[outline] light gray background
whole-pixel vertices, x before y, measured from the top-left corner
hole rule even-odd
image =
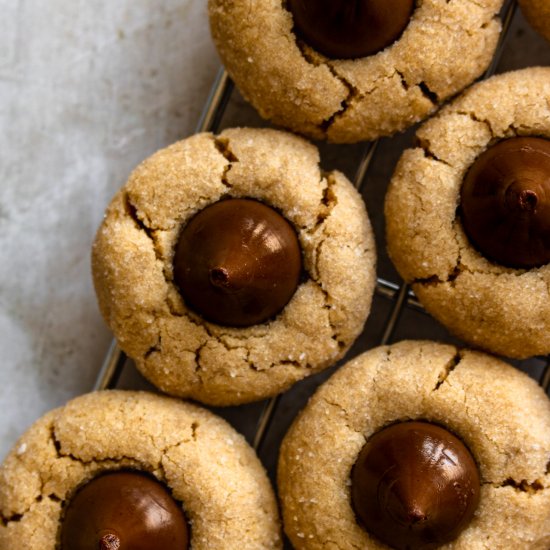
[[[138,162],[165,144],[192,133],[219,64],[208,30],[205,0],[0,0],[0,373],[0,461],[22,431],[46,410],[58,406],[73,396],[90,390],[110,339],[95,304],[89,265],[90,246],[107,202]]]

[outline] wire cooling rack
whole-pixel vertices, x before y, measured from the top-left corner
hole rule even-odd
[[[298,403],[281,407],[282,396],[278,396],[264,402],[259,411],[257,406],[254,410],[257,416],[255,432],[249,434],[253,447],[259,452],[272,476],[276,459],[276,450],[281,438],[296,412],[319,383],[323,376],[318,376],[298,394]],[[399,280],[391,280],[379,277],[377,281],[374,309],[381,300],[387,302],[382,308],[385,319],[381,324],[381,336],[376,340],[369,343],[369,348],[377,344],[381,345],[390,343],[406,310],[416,312],[427,320],[428,317],[408,286]],[[196,132],[212,131],[217,133],[233,93],[233,84],[223,66],[219,71],[197,126]],[[113,341],[99,373],[94,389],[98,390],[116,387],[121,375],[130,363],[115,341]],[[504,49],[511,24],[515,17],[517,8],[515,0],[509,0],[505,5],[502,12],[503,30],[495,58],[482,78],[486,78],[495,73]],[[364,191],[368,173],[379,148],[379,140],[365,145],[355,170],[354,185],[360,192]],[[539,365],[533,369],[521,363],[515,364],[536,378],[544,389],[548,392],[550,384],[550,356],[533,359]],[[279,424],[274,439],[274,452],[262,457],[262,450],[271,427]],[[291,390],[283,397],[295,400]],[[284,421],[273,424],[274,420],[283,417]],[[248,416],[250,411],[244,405],[244,414]],[[233,421],[239,429],[239,419]],[[370,330],[368,325],[365,332]]]

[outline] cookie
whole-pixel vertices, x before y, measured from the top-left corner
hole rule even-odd
[[[550,178],[544,175],[550,156],[543,149],[550,145],[550,68],[529,68],[494,77],[473,87],[418,130],[416,146],[405,151],[397,166],[387,193],[385,208],[388,251],[397,269],[428,311],[455,334],[470,344],[500,354],[519,358],[550,353],[550,268],[547,255],[550,245],[545,224],[548,219],[544,189],[517,189],[525,182],[537,180],[535,185],[548,185]],[[476,203],[466,182],[476,182],[487,168],[487,180],[492,182],[496,173],[507,174],[502,189],[490,197],[482,188],[483,201]],[[518,173],[515,166],[524,155],[528,159],[526,177]],[[509,215],[514,209],[521,214],[510,221]],[[498,152],[511,146],[510,152]],[[470,227],[465,227],[464,221],[469,219]],[[533,137],[538,146],[531,146]]]
[[[545,0],[518,0],[519,4],[524,15],[527,20],[537,32],[550,41],[550,4]]]
[[[134,359],[139,370],[156,386],[168,393],[218,405],[236,404],[256,400],[282,392],[299,380],[330,365],[342,357],[360,333],[369,312],[375,281],[375,244],[363,201],[348,180],[340,172],[321,172],[317,148],[296,136],[272,130],[230,129],[217,136],[202,133],[161,150],[139,166],[113,200],[95,239],[92,258],[93,277],[101,311],[123,350]],[[235,251],[234,225],[224,213],[220,225],[208,210],[236,199],[252,199],[257,205],[270,207],[289,227],[298,244],[299,278],[288,303],[274,316],[246,327],[212,321],[210,317],[238,307],[232,298],[243,293],[231,290],[232,280],[239,287],[240,270],[259,258],[260,279],[270,282],[260,300],[245,303],[238,320],[250,320],[250,311],[272,300],[269,262],[276,264],[274,271],[285,274],[295,262],[278,258],[265,261],[257,249],[256,230],[244,236],[246,253]],[[192,279],[184,300],[182,291],[187,267],[207,265],[203,252],[211,245],[219,256],[231,251],[224,267],[205,268],[207,279],[203,286]],[[203,314],[189,302],[197,297],[198,308],[211,298],[212,284],[216,295],[226,294],[231,307],[217,305]],[[217,227],[214,239],[200,232],[202,214]],[[263,241],[269,253],[273,242],[286,241],[277,232]],[[188,250],[197,251],[197,261],[185,257]],[[258,236],[266,235],[261,221]],[[199,235],[195,242],[186,235]]]
[[[405,341],[391,346],[379,347],[357,357],[343,367],[320,387],[289,430],[282,444],[278,472],[278,483],[285,530],[296,549],[380,549],[389,548],[364,528],[357,517],[352,499],[355,489],[358,457],[364,448],[389,427],[419,424],[441,428],[450,433],[469,451],[479,474],[479,501],[473,515],[454,540],[437,547],[474,550],[545,549],[550,547],[550,401],[533,379],[497,359],[481,353],[430,342]],[[459,507],[472,489],[458,483],[450,490],[462,498],[428,499],[428,515],[414,527],[414,516],[407,521],[412,535],[423,521],[428,525],[446,506]],[[433,446],[428,439],[423,451],[433,462],[452,469],[462,458],[455,452],[449,452],[450,445]],[[405,503],[415,485],[414,475],[421,475],[420,496],[415,502],[419,512],[425,507],[428,482],[424,473],[412,470],[412,474],[401,471],[403,479],[411,482],[400,494]],[[387,491],[381,482],[378,488],[382,508],[392,509],[399,519],[394,500],[400,493]],[[402,480],[392,478],[393,464],[385,468],[386,456],[377,467],[402,490]],[[434,548],[434,530],[420,546],[395,544],[395,548]],[[405,459],[404,469],[411,456],[400,447],[397,460]]]
[[[75,542],[65,542],[71,527],[79,495],[99,482],[107,481],[107,491],[112,490],[117,475],[140,476],[166,493],[180,514],[183,509],[190,534],[190,544],[193,549],[274,549],[282,547],[279,531],[277,507],[271,487],[264,470],[252,449],[226,422],[204,409],[174,399],[141,392],[106,391],[81,396],[42,417],[21,437],[0,468],[0,547],[5,549],[56,550],[61,539],[72,548],[82,548]],[[156,516],[166,521],[165,513],[150,507],[147,523],[134,517],[129,526],[124,523],[125,508],[120,505],[113,521],[118,537],[131,536],[131,530],[143,528],[140,524],[154,525]],[[109,512],[110,498],[104,497],[99,511],[93,507],[79,522],[77,531],[87,531],[98,514]],[[109,538],[113,524],[103,517],[108,529],[99,533],[105,549],[118,548]],[[133,512],[138,515],[147,495],[139,493],[141,502]],[[121,547],[133,547],[124,538]],[[125,492],[139,490],[133,487]]]
[[[225,67],[241,92],[263,117],[277,124],[313,138],[343,143],[371,140],[403,130],[432,113],[440,104],[478,78],[487,67],[494,53],[501,27],[497,16],[503,0],[492,0],[484,2],[432,0],[420,2],[393,1],[355,2],[351,16],[346,2],[322,1],[288,1],[208,0],[212,36]],[[326,36],[317,36],[324,28],[329,35],[333,29],[338,32],[332,45],[370,37],[379,31],[364,32],[363,25],[367,26],[381,17],[392,27],[397,18],[402,19],[403,32],[390,28],[386,47],[367,56],[358,51],[337,51],[327,56],[319,51]],[[354,59],[341,59],[348,52]],[[373,4],[375,12],[369,13]]]

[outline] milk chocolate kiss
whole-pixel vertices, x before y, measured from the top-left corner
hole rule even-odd
[[[414,0],[288,0],[288,7],[293,16],[296,33],[307,43],[322,54],[335,59],[348,59],[364,57],[382,50],[398,39],[408,24],[414,7]]]
[[[61,532],[61,550],[186,550],[189,546],[189,534],[186,519],[181,509],[163,485],[145,474],[122,471],[103,475],[94,479],[82,487],[71,500],[66,510]]]
[[[531,137],[518,137],[499,142],[480,155],[466,175],[461,192],[461,217],[465,231],[472,243],[486,258],[508,267],[528,269],[541,266],[550,262],[550,140]]]
[[[292,297],[298,285],[301,269],[301,249],[294,229],[284,218],[273,209],[257,201],[248,199],[229,199],[212,204],[197,214],[184,228],[177,243],[174,260],[174,280],[187,304],[207,320],[226,326],[244,327],[264,322],[280,312]]]
[[[469,451],[459,439],[443,428],[426,422],[405,422],[390,426],[374,435],[364,446],[352,471],[352,501],[355,512],[366,529],[385,543],[398,550],[432,549],[455,539],[471,520],[479,501],[480,481],[477,467]]]

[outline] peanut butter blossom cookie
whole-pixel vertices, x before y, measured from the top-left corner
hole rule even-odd
[[[533,379],[491,356],[436,343],[410,341],[371,350],[348,363],[320,387],[285,436],[281,449],[278,478],[285,530],[297,550],[342,550],[371,549],[424,550],[436,548],[459,550],[508,550],[512,548],[542,550],[550,547],[550,401]]]
[[[550,352],[550,68],[532,68],[497,76],[475,86],[418,130],[416,147],[405,151],[398,164],[388,191],[385,205],[388,251],[401,276],[412,285],[415,293],[430,313],[465,341],[499,354],[520,358]]]
[[[525,17],[535,30],[543,36],[550,42],[550,3],[546,0],[518,0],[520,6]]]
[[[82,396],[47,414],[35,423],[19,440],[0,468],[0,548],[34,550],[184,550],[189,548],[214,550],[273,550],[282,548],[275,498],[264,470],[252,449],[227,423],[204,409],[166,397],[136,392],[109,391]]]
[[[360,333],[369,311],[375,280],[375,250],[371,228],[362,199],[342,173],[320,171],[318,149],[298,137],[272,130],[232,129],[218,136],[199,134],[156,153],[137,168],[110,204],[93,246],[92,268],[100,309],[124,351],[133,358],[141,372],[162,391],[218,405],[243,403],[280,393],[299,380],[330,365],[342,357]]]
[[[499,12],[503,0],[474,1],[470,0],[290,0],[284,2],[278,0],[209,0],[210,23],[214,42],[229,73],[243,94],[265,119],[314,138],[346,143],[373,139],[401,131],[430,114],[446,99],[461,90],[482,74],[493,56],[500,30]]]

